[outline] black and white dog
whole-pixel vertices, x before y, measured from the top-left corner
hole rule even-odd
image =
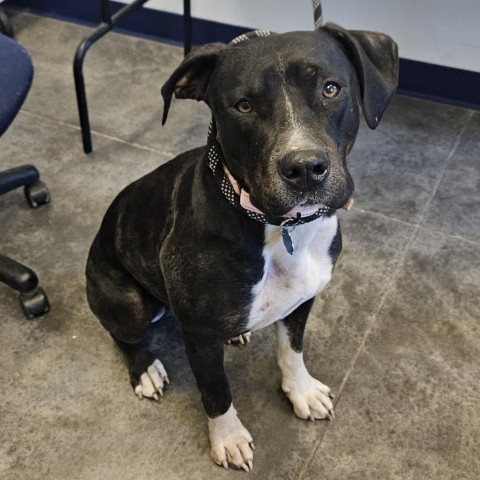
[[[87,291],[90,307],[126,356],[132,385],[137,396],[156,398],[169,380],[162,363],[152,354],[152,340],[148,333],[151,322],[168,310],[180,321],[188,356],[207,415],[213,460],[220,465],[252,469],[253,449],[252,436],[237,417],[223,363],[225,342],[233,338],[248,342],[250,332],[275,323],[282,386],[298,417],[310,420],[334,417],[330,389],[307,372],[302,352],[305,325],[314,299],[328,283],[341,248],[341,236],[336,211],[348,204],[354,185],[345,163],[358,131],[361,110],[370,129],[376,128],[396,89],[398,72],[397,46],[390,37],[377,33],[346,30],[330,23],[316,31],[259,36],[229,45],[218,43],[205,45],[191,52],[163,86],[165,123],[172,96],[205,101],[213,112],[207,146],[185,152],[124,189],[110,206],[90,251],[87,268]]]

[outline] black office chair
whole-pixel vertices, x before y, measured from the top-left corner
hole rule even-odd
[[[28,52],[16,42],[4,35],[0,34],[0,136],[4,133],[14,119],[21,107],[30,88],[33,76],[33,66]],[[50,307],[46,294],[38,285],[37,275],[28,267],[4,255],[0,255],[0,282],[4,283],[20,293],[20,302],[25,314],[29,319],[40,316],[49,311]],[[50,201],[50,196],[47,188],[44,183],[39,180],[39,173],[37,169],[29,164],[0,172],[0,195],[22,186],[29,204],[33,209]]]

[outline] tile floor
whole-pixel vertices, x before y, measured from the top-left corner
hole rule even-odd
[[[343,215],[344,249],[331,284],[316,303],[308,328],[305,357],[311,371],[337,393],[336,421],[311,423],[296,419],[281,391],[271,327],[255,334],[248,348],[227,348],[226,362],[237,407],[257,446],[251,479],[380,479],[451,479],[476,480],[480,477],[480,199],[480,112],[397,96],[376,132],[363,127],[349,162],[356,184],[356,207]],[[190,101],[175,101],[166,126],[162,128],[160,87],[183,56],[180,48],[116,34],[109,35],[90,50],[85,67],[95,153],[85,157],[81,148],[72,75],[72,58],[77,44],[90,30],[86,27],[17,12],[13,18],[18,40],[31,52],[36,70],[33,86],[23,109],[1,140],[0,165],[4,168],[25,163],[35,163],[52,192],[52,204],[31,212],[19,191],[0,197],[0,250],[34,267],[51,301],[52,311],[40,320],[28,321],[22,315],[14,293],[0,284],[0,479],[63,479],[230,479],[248,474],[216,467],[210,459],[206,423],[176,323],[167,321],[161,328],[170,332],[160,347],[172,381],[159,405],[133,396],[122,360],[113,343],[89,310],[84,296],[84,266],[88,248],[108,204],[122,187],[181,151],[204,143],[209,116],[207,107]]]

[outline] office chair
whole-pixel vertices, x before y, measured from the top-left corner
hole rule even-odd
[[[28,52],[15,41],[0,33],[0,137],[12,122],[20,109],[30,88],[33,76],[33,66]],[[50,310],[48,299],[43,289],[39,287],[37,275],[28,267],[0,253],[0,281],[19,292],[20,303],[26,316],[30,319],[44,314]],[[0,172],[0,195],[24,185],[24,192],[30,207],[35,208],[50,202],[50,196],[47,188],[44,183],[39,180],[39,173],[37,169],[29,164]]]

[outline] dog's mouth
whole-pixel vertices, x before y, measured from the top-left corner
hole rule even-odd
[[[236,180],[225,165],[223,165],[224,171],[230,183],[240,200],[240,206],[244,209],[251,212],[273,218],[296,218],[300,217],[305,218],[316,214],[320,210],[326,211],[330,210],[334,211],[342,208],[349,210],[353,202],[351,196],[353,192],[353,184],[341,195],[334,198],[325,197],[325,199],[318,195],[313,193],[307,198],[292,198],[281,201],[271,198],[267,195],[262,195],[259,199],[252,191],[249,186],[242,182]]]
[[[257,213],[274,217],[296,218],[300,215],[303,218],[313,215],[321,208],[328,208],[326,205],[319,203],[304,202],[292,208],[283,208],[283,210],[276,210],[271,212],[267,209],[261,209],[256,207],[250,199],[250,195],[247,191],[242,189],[240,193],[240,205],[245,209]]]
[[[354,192],[350,192],[346,198],[335,203],[335,206],[325,203],[307,200],[297,204],[292,207],[264,207],[260,208],[255,205],[250,198],[250,194],[243,190],[240,193],[240,205],[245,209],[257,213],[269,216],[273,218],[307,218],[318,214],[319,211],[329,212],[328,211],[334,212],[339,209],[343,209],[349,211],[353,205],[353,197],[350,195]]]
[[[294,217],[298,217],[299,213],[303,217],[307,217],[314,214],[321,208],[326,208],[329,206],[319,203],[312,203],[307,201],[300,204],[293,208],[289,211],[283,216]]]
[[[315,208],[315,204],[304,202],[293,207],[287,207],[283,206],[279,207],[269,207],[265,208],[260,202],[252,202],[250,193],[250,189],[244,182],[240,182],[236,180],[225,165],[223,165],[224,171],[228,179],[236,194],[239,195],[240,201],[240,205],[242,208],[251,212],[272,217],[297,217],[299,212],[303,218],[304,217],[315,213],[319,207]]]
[[[262,213],[273,218],[278,218],[282,217],[289,218],[296,218],[300,215],[303,218],[316,214],[320,210],[329,211],[335,211],[341,209],[349,210],[353,203],[352,197],[353,193],[353,184],[334,195],[330,195],[325,192],[321,192],[317,194],[313,193],[306,198],[285,197],[283,198],[269,197],[265,195],[258,196],[254,190],[251,194],[242,190],[240,195],[242,207],[248,210],[252,210],[258,213]]]
[[[247,209],[252,209],[258,213],[261,212],[267,216],[274,218],[289,217],[307,217],[315,214],[320,209],[332,212],[346,207],[353,194],[354,186],[353,181],[347,169],[334,164],[321,181],[307,183],[303,189],[279,175],[261,176],[253,172],[241,184],[241,206]]]

